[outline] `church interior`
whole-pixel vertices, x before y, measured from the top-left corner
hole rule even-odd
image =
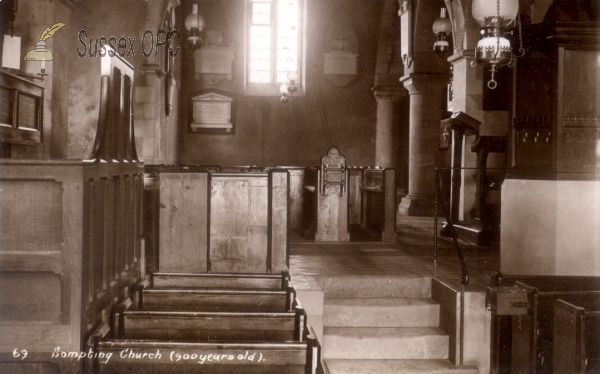
[[[595,0],[1,0],[0,137],[0,374],[193,373],[429,374],[600,373],[600,3]]]

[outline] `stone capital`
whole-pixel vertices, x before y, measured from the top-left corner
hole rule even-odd
[[[410,95],[419,94],[441,94],[446,88],[452,75],[450,74],[412,74],[402,77],[400,80],[408,91]]]
[[[165,71],[160,65],[156,64],[142,64],[140,68],[141,72],[146,75],[151,75],[162,76],[167,75]]]
[[[397,103],[406,96],[407,92],[406,88],[396,87],[374,87],[372,90],[376,99],[376,103]]]

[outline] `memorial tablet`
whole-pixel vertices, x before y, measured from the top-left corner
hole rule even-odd
[[[217,133],[233,133],[233,125],[231,118],[233,98],[225,95],[213,92],[203,94],[190,97],[190,115],[191,119],[190,124],[190,131],[193,133],[215,133],[214,131],[205,131],[208,130],[218,130]]]

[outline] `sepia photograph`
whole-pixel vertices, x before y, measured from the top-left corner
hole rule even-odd
[[[0,374],[600,374],[600,0],[0,0],[0,333]]]

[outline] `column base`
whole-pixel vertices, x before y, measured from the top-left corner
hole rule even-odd
[[[401,202],[398,207],[398,212],[400,215],[415,216],[427,216],[432,217],[434,216],[435,206],[433,198],[417,198],[408,196],[403,198]]]

